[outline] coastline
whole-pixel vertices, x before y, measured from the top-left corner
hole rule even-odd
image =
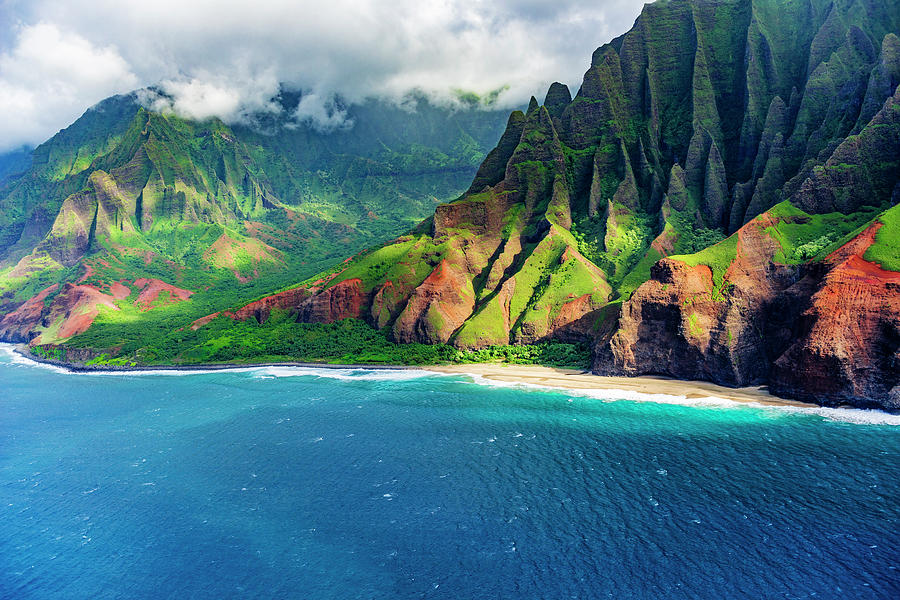
[[[719,399],[742,403],[751,403],[772,406],[788,406],[804,408],[819,408],[818,404],[786,399],[772,395],[763,387],[730,388],[703,381],[688,381],[649,376],[631,377],[616,377],[595,375],[581,370],[556,368],[533,365],[519,365],[495,363],[428,366],[422,369],[438,373],[476,376],[492,382],[537,386],[548,388],[581,391],[616,391],[642,395],[680,397],[690,400]]]
[[[27,346],[23,344],[15,344],[12,351],[23,358],[41,364],[57,367],[73,373],[135,372],[160,371],[217,371],[235,369],[274,367],[291,367],[337,369],[396,370],[423,369],[426,367],[400,365],[368,364],[342,364],[298,362],[263,362],[241,363],[202,363],[186,365],[138,365],[134,366],[114,365],[85,365],[36,356],[24,350]]]
[[[645,396],[666,396],[691,400],[718,399],[742,403],[752,403],[771,406],[788,406],[806,408],[820,407],[816,404],[786,399],[772,395],[763,387],[730,388],[703,381],[688,381],[649,376],[631,377],[616,377],[595,375],[583,370],[531,365],[520,365],[501,363],[474,363],[443,365],[342,364],[297,362],[272,362],[212,364],[124,366],[108,365],[88,366],[35,356],[26,350],[25,344],[15,344],[12,351],[27,360],[63,369],[73,373],[117,373],[159,371],[176,371],[187,372],[278,367],[313,368],[321,369],[418,370],[447,375],[464,375],[490,382],[583,392],[616,391]]]
[[[150,375],[168,372],[190,374],[231,370],[242,371],[272,367],[318,369],[318,376],[325,376],[321,370],[347,370],[417,372],[440,375],[469,377],[477,385],[523,386],[548,391],[569,392],[573,395],[601,401],[619,400],[700,406],[716,409],[724,409],[744,405],[815,414],[827,419],[859,424],[900,426],[900,412],[881,409],[870,409],[849,405],[829,406],[778,397],[771,394],[763,387],[730,388],[703,381],[685,381],[656,376],[618,377],[594,375],[586,370],[499,363],[479,363],[435,365],[333,364],[326,363],[270,362],[226,364],[116,366],[86,366],[32,356],[22,344],[0,343],[0,348],[24,360],[74,374],[121,374]]]

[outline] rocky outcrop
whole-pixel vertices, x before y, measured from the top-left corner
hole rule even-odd
[[[721,280],[715,282],[710,266],[699,264],[692,266],[676,259],[663,259],[652,267],[650,280],[638,288],[623,308],[618,330],[608,342],[601,342],[595,367],[596,372],[632,375],[656,374],[685,379],[709,380],[723,385],[742,386],[765,383],[770,372],[765,318],[778,293],[798,281],[798,268],[773,263],[772,258],[780,246],[764,231],[773,223],[765,215],[744,226],[736,235],[736,246]],[[726,246],[718,250],[724,254],[730,252]]]
[[[773,258],[780,245],[765,232],[771,221],[765,214],[739,230],[735,257],[720,284],[714,283],[710,267],[702,264],[691,266],[678,259],[663,259],[652,268],[652,279],[641,286],[624,306],[618,332],[598,345],[594,370],[599,374],[660,374],[682,379],[703,379],[730,386],[767,385],[777,395],[825,404],[897,408],[897,389],[900,373],[900,272],[888,271],[863,258],[881,224],[872,225],[819,263],[792,266],[779,264]]]
[[[0,339],[12,342],[27,342],[35,336],[33,329],[41,323],[45,310],[45,300],[49,294],[57,290],[59,284],[54,284],[42,290],[36,295],[22,304],[15,310],[5,315],[0,322]]]
[[[813,293],[802,303],[807,307],[799,316],[796,335],[787,349],[774,361],[770,379],[770,387],[774,393],[809,401],[827,400],[832,403],[900,409],[900,281],[900,272],[888,271],[862,257],[872,244],[881,224],[874,224],[827,258],[823,273],[812,274],[798,286],[803,291],[809,290]],[[788,290],[787,296],[797,295],[797,290]]]
[[[301,321],[328,323],[347,318],[363,318],[367,298],[361,287],[362,281],[357,278],[339,281],[337,284],[307,298],[299,306],[299,317]]]
[[[465,272],[447,259],[443,259],[415,291],[393,325],[393,335],[398,342],[445,343],[471,314],[474,308],[474,292]]]

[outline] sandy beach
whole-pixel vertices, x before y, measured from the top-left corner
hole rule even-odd
[[[500,363],[481,363],[421,366],[337,364],[286,362],[265,363],[115,366],[102,365],[88,366],[34,356],[22,345],[8,344],[8,348],[17,355],[32,362],[56,366],[72,372],[95,372],[210,371],[270,367],[298,367],[338,369],[407,370],[423,370],[446,374],[470,375],[490,381],[515,384],[524,384],[571,390],[618,390],[632,393],[678,397],[694,400],[709,398],[768,405],[806,407],[814,407],[814,404],[785,399],[772,395],[763,387],[730,388],[702,381],[687,381],[648,376],[636,377],[617,377],[597,376],[581,370],[556,368],[532,365],[515,365]]]
[[[718,398],[739,402],[748,402],[770,405],[808,407],[810,404],[780,398],[772,395],[760,387],[729,388],[706,382],[674,380],[660,377],[609,377],[593,375],[584,371],[528,365],[486,364],[482,363],[423,367],[432,372],[475,375],[491,381],[534,385],[575,390],[622,390],[627,392],[684,397],[689,399]]]

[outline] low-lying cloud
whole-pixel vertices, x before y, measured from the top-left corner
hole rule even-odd
[[[277,0],[237,3],[208,0],[158,0],[148,3],[130,3],[117,0],[36,0],[25,3],[10,1],[0,11],[7,28],[0,31],[0,147],[0,151],[24,144],[37,144],[70,123],[90,105],[109,95],[151,85],[165,92],[150,98],[156,108],[196,118],[215,116],[231,121],[278,109],[272,101],[282,83],[306,91],[294,117],[323,130],[350,125],[335,98],[353,103],[371,96],[401,98],[413,88],[435,97],[452,98],[455,89],[484,94],[503,89],[496,99],[499,106],[520,105],[558,79],[577,89],[593,49],[629,28],[643,4],[638,0],[560,0],[551,3],[544,0],[331,0],[324,2]]]

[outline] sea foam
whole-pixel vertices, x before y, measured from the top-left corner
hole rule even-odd
[[[33,360],[15,351],[16,345],[9,343],[0,343],[0,354],[5,355],[8,359],[8,363],[18,366],[25,366],[42,368],[60,373],[68,374],[70,371],[62,367]]]
[[[418,369],[371,369],[355,367],[339,368],[307,367],[301,366],[272,366],[268,367],[257,367],[251,370],[258,378],[311,376],[330,379],[358,381],[403,381],[441,376],[444,374]]]
[[[900,426],[900,414],[890,413],[876,409],[836,408],[813,406],[776,405],[750,401],[740,401],[714,396],[706,396],[689,398],[683,395],[659,394],[617,389],[570,389],[526,382],[516,382],[500,381],[474,373],[466,374],[475,384],[494,387],[529,389],[537,391],[562,393],[573,398],[586,398],[609,402],[619,401],[648,402],[706,408],[734,408],[739,409],[750,408],[770,411],[774,415],[804,414],[818,416],[830,421],[864,425],[877,425]]]

